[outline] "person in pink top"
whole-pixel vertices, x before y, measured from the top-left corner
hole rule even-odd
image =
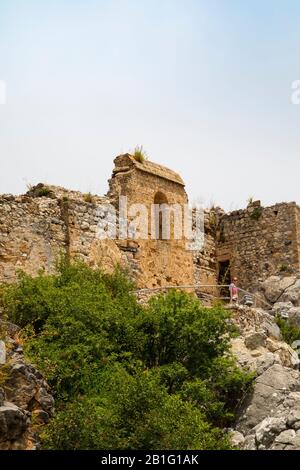
[[[233,305],[233,303],[237,304],[238,302],[238,294],[239,288],[238,290],[237,283],[238,280],[235,276],[229,287],[230,295],[230,301]]]

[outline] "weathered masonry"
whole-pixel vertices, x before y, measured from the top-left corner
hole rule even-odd
[[[161,235],[160,218],[156,228],[158,235],[157,239],[151,239],[152,220],[148,220],[147,237],[136,239],[126,238],[101,240],[95,235],[104,215],[98,208],[109,205],[119,211],[119,196],[127,196],[127,205],[144,204],[150,217],[152,204],[176,204],[183,206],[188,200],[182,178],[174,171],[149,161],[141,163],[135,160],[133,156],[126,154],[116,157],[108,193],[105,197],[87,195],[55,186],[37,185],[25,195],[19,196],[6,195],[0,196],[0,282],[14,282],[20,269],[35,276],[41,269],[47,272],[54,272],[56,261],[62,253],[73,259],[80,259],[92,266],[111,270],[118,264],[126,266],[141,288],[199,284],[208,286],[218,283],[227,284],[234,275],[238,277],[240,286],[248,290],[254,289],[259,281],[277,272],[300,269],[300,208],[294,203],[283,203],[264,208],[257,202],[250,203],[246,209],[226,214],[219,208],[206,211],[204,220],[205,240],[203,249],[196,251],[187,251],[185,238],[177,239],[173,236],[167,240]]]
[[[138,286],[150,288],[171,285],[190,285],[194,283],[192,253],[186,249],[186,242],[184,238],[177,240],[171,235],[170,239],[163,239],[158,232],[157,239],[151,239],[151,230],[153,221],[152,214],[152,208],[154,204],[178,204],[182,207],[189,202],[184,187],[184,182],[178,174],[160,165],[155,164],[149,161],[142,163],[137,162],[132,156],[126,154],[115,158],[115,167],[112,178],[109,182],[110,188],[108,196],[117,206],[119,196],[127,196],[128,205],[142,204],[146,207],[148,216],[148,232],[145,239],[131,240],[118,240],[117,244],[121,251],[129,253],[132,259],[138,262],[139,271],[138,280]]]
[[[251,204],[245,209],[222,215],[218,223],[216,231],[216,244],[217,278],[220,283],[226,283],[233,275],[238,277],[240,285],[247,289],[253,288],[261,280],[279,271],[283,272],[293,269],[300,269],[300,208],[294,203],[285,203],[277,204],[271,207],[263,208],[258,201]]]
[[[125,262],[125,260],[113,241],[109,240],[97,240],[95,236],[97,225],[100,219],[97,209],[98,204],[103,203],[107,199],[94,197],[93,202],[86,202],[84,194],[73,191],[68,191],[63,188],[39,185],[26,195],[20,196],[4,195],[0,197],[0,282],[13,282],[20,270],[35,276],[41,269],[48,273],[53,273],[59,256],[63,254],[71,257],[80,259],[92,266],[104,265],[106,269],[110,269],[118,262]]]
[[[47,272],[54,272],[56,261],[60,254],[66,254],[72,259],[81,259],[91,266],[100,266],[109,271],[117,264],[127,266],[140,287],[157,287],[167,285],[193,284],[193,263],[191,251],[186,250],[186,240],[162,239],[129,240],[98,239],[96,235],[97,227],[103,215],[99,210],[100,206],[112,204],[118,209],[119,196],[127,196],[128,204],[144,204],[150,214],[152,204],[187,204],[187,197],[181,177],[173,171],[151,162],[139,163],[129,153],[116,158],[112,177],[109,183],[109,191],[106,197],[91,196],[53,186],[38,185],[25,195],[21,196],[4,195],[0,197],[0,282],[11,282],[15,280],[19,269],[35,276],[41,268]]]

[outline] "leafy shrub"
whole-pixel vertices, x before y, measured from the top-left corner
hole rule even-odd
[[[285,272],[289,270],[289,266],[285,264],[280,264],[278,268],[279,272]]]
[[[143,146],[136,146],[133,153],[133,158],[134,156],[135,160],[139,162],[139,163],[143,163],[148,159],[147,154],[143,149]]]
[[[251,219],[257,221],[260,219],[263,213],[263,208],[261,207],[257,207],[251,212],[250,217]]]
[[[148,306],[140,306],[132,293],[133,287],[125,273],[118,269],[112,274],[106,274],[99,270],[93,270],[81,263],[70,264],[63,261],[58,267],[57,275],[47,276],[42,273],[35,278],[22,274],[17,284],[6,287],[2,297],[2,303],[6,315],[22,327],[27,336],[25,344],[26,352],[48,379],[56,399],[56,415],[44,432],[43,439],[45,449],[226,449],[230,447],[226,436],[221,429],[232,421],[236,407],[251,384],[252,376],[238,369],[230,353],[230,338],[233,334],[228,312],[218,306],[208,309],[203,307],[196,298],[189,294],[173,291],[152,299]]]
[[[43,197],[54,198],[56,197],[54,191],[49,187],[42,183],[38,183],[40,184],[34,185],[28,184],[27,186],[28,190],[27,195],[31,196],[32,197]]]
[[[230,314],[220,307],[209,309],[201,306],[200,302],[191,295],[185,294],[174,290],[165,295],[160,295],[152,299],[141,321],[141,327],[146,334],[146,342],[143,359],[147,365],[151,367],[176,362],[180,362],[193,374],[205,373],[213,358],[221,356],[229,349],[230,331],[229,320]]]
[[[40,189],[39,190],[36,194],[37,197],[53,197],[53,193],[48,187],[44,187]]]
[[[83,195],[83,197],[84,201],[88,203],[92,203],[94,202],[94,198],[92,194],[90,193],[92,192],[89,192]]]
[[[300,340],[300,328],[297,327],[289,324],[287,321],[282,318],[278,316],[277,318],[276,316],[276,322],[280,329],[282,334],[282,336],[285,342],[291,345],[294,341],[299,340]]]
[[[218,429],[213,429],[199,409],[187,401],[183,400],[177,395],[169,395],[152,372],[131,375],[120,366],[106,369],[99,383],[97,394],[90,398],[83,397],[76,403],[69,404],[50,425],[44,436],[45,447],[52,449],[113,449],[117,448],[126,449],[173,449],[188,448],[200,449],[229,448],[228,438]]]

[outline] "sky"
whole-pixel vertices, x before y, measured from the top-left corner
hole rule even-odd
[[[0,82],[6,86],[6,103],[0,105],[0,193],[24,194],[28,185],[44,182],[102,195],[106,193],[114,159],[119,154],[132,151],[136,145],[143,145],[150,159],[179,172],[185,181],[190,201],[210,205],[221,205],[226,211],[246,207],[248,198],[261,199],[263,206],[284,201],[300,201],[299,189],[300,165],[300,105],[291,103],[292,83],[300,78],[300,0],[25,0],[0,0]]]

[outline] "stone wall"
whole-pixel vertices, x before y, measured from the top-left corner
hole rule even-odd
[[[205,212],[204,223],[205,235],[204,246],[198,251],[187,251],[187,239],[177,239],[172,235],[169,240],[151,238],[153,204],[177,204],[182,207],[189,201],[181,177],[173,171],[148,161],[143,163],[137,162],[129,153],[116,158],[112,177],[109,181],[109,191],[105,198],[53,186],[38,185],[22,196],[0,195],[0,282],[14,282],[19,269],[35,276],[41,268],[49,273],[54,272],[56,261],[61,253],[82,260],[93,267],[98,266],[110,271],[118,264],[128,268],[131,275],[136,279],[139,288],[155,288],[167,286],[200,284],[204,286],[230,282],[230,275],[239,277],[239,285],[248,290],[254,290],[259,279],[264,279],[279,271],[287,271],[300,268],[300,208],[294,203],[284,203],[265,208],[255,201],[245,209],[226,214],[218,207]],[[128,209],[135,204],[143,204],[148,211],[146,237],[132,238],[129,232],[124,238],[117,232],[117,239],[100,239],[96,236],[98,224],[106,217],[109,228],[114,221],[107,212],[112,208],[119,215],[119,196],[127,196]],[[220,292],[208,287],[205,292],[216,294]],[[129,214],[128,219],[133,222],[134,216]],[[171,234],[175,220],[171,219]],[[108,207],[103,213],[104,204]]]
[[[255,287],[259,279],[263,279],[279,271],[299,269],[299,207],[294,203],[285,203],[277,204],[271,207],[262,208],[259,201],[251,204],[244,210],[235,211],[222,217],[218,226],[216,239],[217,249],[218,272],[222,263],[230,262],[230,275],[238,277],[240,286],[247,290]]]
[[[107,239],[103,240],[97,238],[97,228],[102,219],[103,215],[99,209],[99,205],[108,204],[110,201],[103,199],[91,203],[78,200],[71,200],[65,203],[65,217],[68,222],[68,253],[71,259],[79,259],[85,262],[92,267],[104,267],[106,271],[112,271],[117,264],[127,266],[127,259],[125,254],[119,249],[114,240]]]
[[[62,208],[58,200],[50,198],[34,198],[26,196],[2,196],[0,199],[0,281],[5,282],[13,282],[19,269],[33,275],[37,273],[39,269],[44,269],[48,272],[53,272],[55,261],[61,250],[65,250],[67,241],[66,236],[67,231],[62,212]]]
[[[213,286],[217,284],[217,271],[216,248],[216,230],[220,214],[219,210],[206,210],[204,213],[204,244],[201,250],[193,252],[194,276],[195,284],[207,286]],[[208,287],[205,291],[212,294],[216,294],[217,292],[215,288]]]
[[[56,261],[62,253],[73,259],[79,259],[94,267],[98,266],[110,271],[118,264],[128,268],[132,276],[137,280],[138,286],[151,288],[167,285],[193,284],[193,264],[192,253],[186,249],[186,239],[175,240],[151,239],[151,207],[158,195],[165,197],[162,202],[182,205],[188,202],[182,179],[175,172],[151,162],[139,163],[129,154],[117,157],[107,197],[94,196],[53,186],[38,185],[34,187],[24,196],[5,195],[0,197],[0,282],[13,282],[16,278],[19,269],[35,276],[41,268],[48,273],[54,272]],[[127,195],[128,205],[137,204],[144,204],[149,214],[147,239],[139,240],[130,238],[102,239],[96,236],[97,228],[105,216],[103,207],[114,207],[118,210],[119,195]]]
[[[18,271],[21,270],[32,275],[36,275],[40,269],[48,273],[54,273],[57,259],[62,255],[67,255],[74,259],[81,259],[91,266],[102,266],[109,272],[116,264],[127,265],[127,258],[112,240],[97,240],[96,235],[96,228],[101,216],[98,209],[99,205],[109,201],[103,198],[86,196],[80,193],[57,187],[39,185],[39,189],[44,188],[49,194],[42,196],[30,193],[23,196],[17,196],[5,195],[0,198],[0,282],[12,282],[16,279]]]

